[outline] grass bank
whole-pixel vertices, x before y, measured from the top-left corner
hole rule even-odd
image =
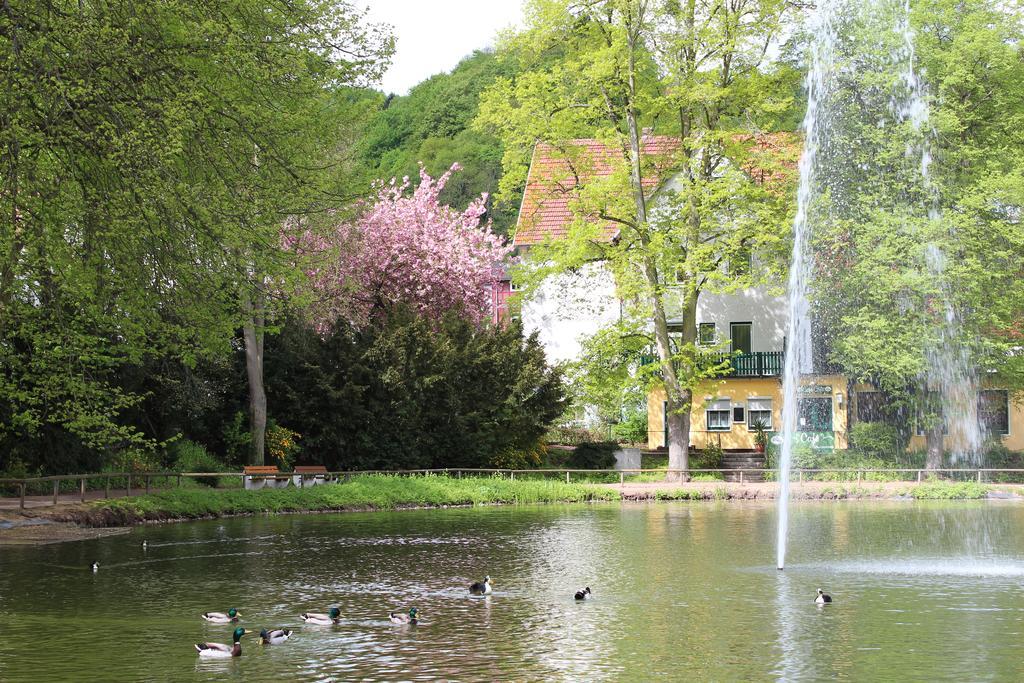
[[[90,526],[120,526],[160,520],[193,519],[231,515],[285,512],[368,510],[385,510],[406,507],[432,507],[487,504],[519,504],[619,500],[619,493],[611,489],[582,483],[567,483],[555,480],[513,480],[497,477],[399,476],[387,475],[359,475],[345,483],[303,488],[248,490],[176,489],[135,497],[99,501],[80,506],[66,513],[67,520]]]

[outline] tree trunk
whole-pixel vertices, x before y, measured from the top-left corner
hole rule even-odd
[[[941,468],[943,463],[943,428],[941,423],[929,428],[926,433],[926,461],[925,465],[926,469],[933,470]]]
[[[249,416],[250,438],[249,463],[253,465],[263,465],[265,460],[265,433],[267,418],[266,398],[263,375],[263,355],[264,323],[261,297],[258,293],[256,302],[246,293],[243,301],[246,317],[243,327],[243,333],[249,394]]]

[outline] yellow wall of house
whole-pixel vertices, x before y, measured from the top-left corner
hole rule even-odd
[[[769,437],[775,436],[782,425],[782,384],[778,378],[731,378],[715,381],[699,388],[694,393],[694,401],[691,411],[690,446],[703,449],[709,442],[719,444],[724,449],[754,449],[754,432],[748,428],[746,423],[732,423],[729,431],[707,431],[705,405],[710,400],[729,398],[732,403],[742,403],[746,406],[750,398],[770,398],[772,402],[772,428]],[[841,376],[817,376],[805,383],[829,388],[833,403],[833,434],[836,448],[847,449],[847,412],[846,379]],[[666,395],[663,387],[657,387],[648,393],[648,448],[661,448],[665,447],[663,403]]]

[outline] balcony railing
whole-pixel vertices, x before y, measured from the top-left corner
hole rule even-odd
[[[709,354],[701,358],[701,363],[710,366],[728,363],[729,367],[719,374],[720,377],[772,377],[781,376],[783,372],[785,354],[782,350],[768,352],[734,353]],[[643,365],[659,363],[656,355],[650,354],[642,358]]]

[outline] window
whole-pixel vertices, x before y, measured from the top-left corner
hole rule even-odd
[[[800,398],[799,403],[798,422],[797,427],[798,431],[811,432],[833,432],[832,415],[832,398],[827,398]]]
[[[510,281],[510,291],[515,292],[521,291],[523,289],[522,285],[518,283],[515,281]]]
[[[978,418],[984,432],[988,435],[1009,435],[1009,409],[1008,392],[1004,390],[984,390],[979,392],[978,403]]]
[[[731,427],[731,403],[729,399],[717,399],[707,404],[706,415],[707,431],[730,431]]]
[[[764,429],[769,431],[772,430],[772,400],[769,398],[752,398],[748,400],[747,413],[748,429],[755,430],[755,426],[759,421],[764,424]]]
[[[751,333],[752,324],[748,322],[744,323],[730,323],[731,352],[735,353],[749,354],[752,352]]]
[[[732,407],[733,417],[733,423],[744,423],[746,418],[745,417],[745,407],[741,404],[739,405],[735,405]]]
[[[716,340],[716,324],[712,322],[713,323],[700,323],[698,333],[698,344],[705,346],[713,345]]]

